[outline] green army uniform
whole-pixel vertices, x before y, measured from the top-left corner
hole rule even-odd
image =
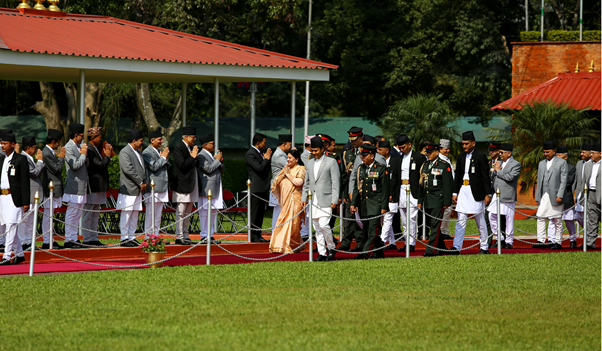
[[[358,169],[356,183],[356,188],[353,193],[351,205],[357,208],[362,219],[381,215],[381,210],[389,211],[390,176],[386,166],[374,161],[370,168],[365,164],[360,165]],[[362,251],[368,251],[385,247],[380,237],[381,229],[381,217],[377,217],[363,222],[363,229],[361,232],[361,241],[356,237],[356,242],[361,243]],[[384,257],[384,250],[373,251],[374,256],[380,258]],[[362,255],[361,258],[367,258],[367,255]]]
[[[360,150],[353,148],[351,148],[344,151],[341,163],[341,198],[348,202],[345,204],[344,217],[347,218],[353,218],[354,216],[350,211],[350,206],[349,195],[347,192],[349,185],[349,179],[354,166],[354,162]],[[359,248],[361,235],[361,229],[355,221],[351,220],[343,220],[344,232],[343,239],[341,242],[340,249],[348,251],[351,243],[355,238],[358,249]]]
[[[418,202],[422,206],[422,210],[427,213],[426,220],[430,228],[430,233],[427,247],[424,256],[436,256],[442,253],[438,250],[433,248],[447,249],[441,233],[441,221],[443,217],[444,207],[451,207],[454,181],[451,168],[448,163],[438,157],[435,161],[425,163],[421,168],[420,188]]]

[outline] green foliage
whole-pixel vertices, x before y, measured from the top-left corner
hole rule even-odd
[[[119,155],[118,154],[114,156],[109,164],[108,171],[109,169],[109,187],[115,189],[119,189],[120,179]]]
[[[598,41],[602,40],[602,31],[598,30],[592,30],[588,31],[583,31],[583,40],[590,41]]]
[[[523,42],[538,42],[540,41],[541,33],[538,31],[524,31],[520,32],[520,41]],[[546,38],[546,34],[544,31],[544,39]]]
[[[551,31],[544,32],[544,41],[579,41],[579,31],[550,30]],[[530,31],[526,32],[520,32],[520,36],[521,42],[540,42],[540,35],[541,35],[539,31]],[[588,31],[583,31],[582,36],[584,41],[600,41],[602,32],[598,30],[590,30]]]
[[[599,136],[599,132],[593,129],[597,122],[597,118],[588,114],[587,109],[575,110],[567,104],[557,104],[550,101],[545,102],[535,102],[525,105],[521,105],[522,109],[511,110],[512,117],[505,117],[511,126],[511,131],[495,129],[490,129],[494,139],[503,142],[510,142],[514,144],[513,157],[522,164],[521,179],[521,192],[525,193],[537,180],[538,163],[544,159],[543,150],[543,141],[553,140],[556,145],[567,145],[569,149],[569,162],[574,164],[577,160],[576,156],[580,153],[580,148],[583,143]]]
[[[161,235],[150,234],[139,246],[143,252],[147,253],[158,252],[166,252],[165,247],[165,241],[163,236]]]
[[[248,175],[244,159],[225,159],[224,162],[225,168],[225,172],[222,177],[222,184],[224,190],[228,190],[234,193],[246,190],[247,188],[246,183],[248,179]]]
[[[385,138],[393,141],[393,137],[398,134],[407,134],[413,144],[416,148],[422,140],[427,140],[434,142],[438,142],[441,138],[452,141],[460,134],[455,130],[448,126],[453,124],[458,118],[452,114],[447,103],[442,101],[441,95],[417,95],[408,97],[397,102],[390,106],[381,120],[382,128]],[[457,143],[452,143],[452,148],[457,148]]]

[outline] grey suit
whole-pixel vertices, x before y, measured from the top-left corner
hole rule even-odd
[[[44,199],[43,189],[42,182],[40,176],[45,165],[42,161],[38,161],[34,159],[28,155],[23,151],[21,154],[25,156],[27,159],[29,167],[30,183],[30,203],[34,204],[35,198],[35,193],[38,192],[40,199],[39,197],[40,204]]]
[[[140,186],[145,180],[145,168],[141,162],[144,162],[139,152],[134,150],[128,143],[119,153],[120,172],[120,182],[119,193],[131,196],[138,196],[140,193]],[[138,158],[140,155],[140,160]]]
[[[211,156],[204,150],[198,153],[197,159],[199,160],[199,166],[198,168],[201,180],[201,185],[199,188],[199,196],[207,197],[208,191],[211,189],[213,197],[217,197],[219,192],[221,183],[222,183],[221,176],[225,170],[225,165],[220,161]]]
[[[510,158],[501,170],[493,173],[493,186],[494,190],[500,189],[500,198],[501,202],[516,202],[517,198],[517,184],[521,169],[521,164],[513,158]]]
[[[340,172],[336,160],[323,155],[323,160],[320,166],[317,178],[314,175],[315,159],[310,160],[306,166],[307,170],[306,171],[305,181],[303,186],[302,201],[307,201],[307,196],[308,190],[311,190],[314,198],[317,198],[318,206],[322,208],[330,207],[333,204],[338,204],[340,185]]]
[[[87,155],[81,154],[79,149],[73,140],[71,140],[65,145],[66,153],[65,159],[67,174],[65,185],[64,194],[84,195],[88,193]]]
[[[560,205],[561,203],[556,202],[557,197],[562,198],[564,197],[567,181],[568,169],[566,161],[556,156],[553,159],[553,163],[549,170],[547,168],[547,160],[540,161],[538,169],[538,175],[535,201],[540,203],[543,194],[548,193],[550,198],[551,205],[554,206]]]
[[[145,164],[146,173],[145,176],[148,185],[146,192],[150,194],[151,190],[150,184],[153,179],[155,183],[155,192],[158,193],[164,192],[168,190],[168,174],[169,162],[165,157],[161,157],[158,151],[151,144],[141,153]]]
[[[285,152],[283,151],[278,147],[274,152],[271,158],[271,164],[272,178],[271,182],[273,183],[273,181],[278,175],[287,163],[287,156]]]
[[[592,174],[594,162],[590,162],[586,163],[584,174],[584,185],[587,185],[590,190],[588,191],[587,216],[587,246],[594,246],[598,233],[601,214],[601,192],[602,194],[601,175],[602,171],[599,166],[597,174],[593,175]],[[596,182],[596,189],[592,190],[590,186],[590,180],[592,176],[595,176]]]
[[[49,147],[44,147],[42,152],[43,156],[43,160],[45,167],[42,172],[43,178],[44,195],[49,197],[49,190],[48,186],[50,181],[52,181],[54,186],[53,197],[61,197],[63,194],[63,187],[62,170],[66,159],[58,157]]]
[[[355,189],[356,185],[357,171],[360,165],[363,163],[360,157],[360,155],[358,155],[355,160],[353,164],[353,169],[349,179],[353,181],[349,181],[349,194],[352,194]],[[377,153],[376,155],[375,153],[375,162],[377,162],[383,165],[387,165],[386,160],[383,156]]]
[[[583,191],[585,183],[584,173],[584,169],[585,169],[584,165],[591,164],[591,159],[586,162],[583,161],[583,160],[579,160],[581,161],[578,161],[575,167],[576,167],[576,174],[575,181],[573,184],[573,190],[575,193],[575,198],[583,198]]]

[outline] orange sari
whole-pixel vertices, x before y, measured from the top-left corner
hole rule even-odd
[[[285,167],[274,180],[271,191],[279,201],[281,207],[281,211],[271,237],[269,249],[271,253],[288,253],[300,251],[301,239],[300,231],[302,222],[305,220],[305,210],[300,215],[299,213],[303,208],[301,204],[302,191],[303,183],[305,179],[306,167],[298,165],[289,170],[288,174],[284,174]]]

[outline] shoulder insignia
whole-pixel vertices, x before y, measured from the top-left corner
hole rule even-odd
[[[340,164],[340,159],[337,159],[337,163]]]
[[[451,172],[451,168],[449,167],[447,167],[447,172]]]
[[[385,170],[385,175],[388,175],[388,170]]]

